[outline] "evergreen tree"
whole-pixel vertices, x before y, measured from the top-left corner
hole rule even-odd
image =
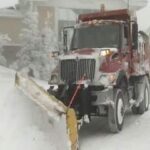
[[[20,49],[22,50],[17,53],[17,60],[13,65],[12,67],[18,70],[27,74],[41,79],[48,80],[49,76],[50,76],[50,72],[53,65],[54,61],[50,61],[49,55],[51,50],[53,50],[52,51],[57,49],[57,44],[54,32],[51,29],[51,28],[46,25],[45,26],[41,33],[39,30],[38,11],[37,13],[36,9],[33,9],[32,5],[31,5],[28,11],[27,11],[23,20],[24,27],[21,33],[22,48]]]
[[[58,51],[58,45],[55,33],[54,32],[50,26],[51,25],[45,24],[45,26],[42,32],[42,51],[41,58],[42,56],[41,60],[44,61],[40,64],[43,64],[44,67],[41,66],[41,74],[44,78],[48,79],[50,77],[50,73],[54,68],[56,64],[56,60],[54,58],[50,57],[49,57],[53,51]]]

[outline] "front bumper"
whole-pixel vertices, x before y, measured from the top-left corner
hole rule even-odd
[[[106,88],[103,86],[88,85],[84,83],[85,84],[81,84],[81,89],[86,89],[87,87],[89,92],[90,91],[91,98],[91,102],[93,106],[104,105],[108,105],[113,102],[113,96],[114,98],[113,91],[113,86],[108,87]],[[72,92],[69,94],[72,95],[76,88],[78,84],[74,84],[72,85],[52,85],[50,86],[50,90],[55,93],[61,93],[60,91],[65,88],[68,92],[68,90],[69,88]]]

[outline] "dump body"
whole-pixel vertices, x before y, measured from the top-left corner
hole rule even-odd
[[[86,22],[86,21],[99,20],[118,20],[125,21],[129,21],[131,17],[130,18],[130,14],[128,10],[126,9],[122,9],[124,10],[118,10],[106,11],[102,10],[104,11],[94,12],[96,13],[83,14],[79,15],[79,21]]]

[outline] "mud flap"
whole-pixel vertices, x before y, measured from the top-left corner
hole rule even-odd
[[[38,105],[54,120],[59,120],[59,119],[62,115],[66,115],[66,133],[68,137],[70,145],[69,146],[69,150],[77,150],[78,148],[78,139],[77,122],[76,115],[74,110],[72,109],[68,109],[60,100],[56,99],[53,95],[49,95],[46,91],[31,79],[27,77],[25,77],[17,73],[16,72],[15,79],[15,83],[16,87],[20,90],[28,97],[34,102]]]

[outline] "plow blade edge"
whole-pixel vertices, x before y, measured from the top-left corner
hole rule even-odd
[[[58,121],[61,116],[64,115],[65,115],[66,121],[66,131],[65,131],[68,137],[69,141],[69,150],[77,150],[78,148],[78,138],[77,121],[75,111],[72,109],[67,109],[67,108],[61,101],[57,99],[52,95],[48,94],[43,88],[39,86],[36,82],[29,78],[23,76],[18,73],[16,73],[15,78],[15,84],[17,88],[23,92],[26,96],[42,108],[48,114],[51,119],[56,120]],[[68,144],[67,142],[66,144]]]

